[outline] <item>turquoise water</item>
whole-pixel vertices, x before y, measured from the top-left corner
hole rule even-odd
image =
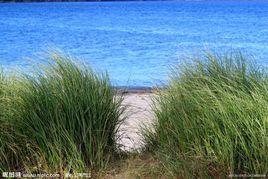
[[[107,71],[114,85],[121,86],[151,86],[155,84],[166,82],[169,67],[179,62],[185,55],[205,49],[218,50],[239,49],[255,56],[259,63],[268,64],[268,2],[256,1],[237,1],[191,1],[183,2],[179,1],[161,2],[108,2],[54,3],[20,3],[0,4],[0,64],[6,68],[18,67],[28,69],[30,61],[26,58],[30,58],[38,62],[39,58],[33,58],[39,53],[55,47],[79,57],[98,71]]]

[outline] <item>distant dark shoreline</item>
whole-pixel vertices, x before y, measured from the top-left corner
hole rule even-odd
[[[43,2],[107,2],[122,1],[153,1],[151,0],[31,0],[33,1],[29,0],[31,1],[25,0],[0,0],[0,3],[29,3],[36,2],[34,3],[38,2],[42,3]]]

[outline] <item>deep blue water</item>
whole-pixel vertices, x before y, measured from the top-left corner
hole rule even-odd
[[[7,69],[15,67],[28,68],[30,62],[24,58],[29,57],[38,62],[38,58],[33,58],[39,53],[56,47],[75,56],[79,57],[98,71],[108,71],[114,85],[123,86],[151,86],[160,82],[166,82],[169,67],[176,64],[183,56],[206,49],[223,51],[230,49],[239,49],[255,56],[257,63],[268,64],[268,2],[256,1],[242,1],[237,0],[233,1],[165,2],[99,2],[77,3],[20,3],[0,4],[0,61],[2,66]]]

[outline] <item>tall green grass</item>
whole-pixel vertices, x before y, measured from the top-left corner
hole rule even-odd
[[[0,77],[0,135],[0,172],[12,171],[17,170],[21,170],[22,168],[26,171],[31,170],[33,166],[37,165],[37,159],[41,162],[41,158],[38,152],[38,147],[36,146],[23,135],[15,129],[15,126],[10,117],[11,114],[14,109],[11,107],[13,103],[14,96],[12,91],[14,86],[11,80],[5,76],[1,70]]]
[[[46,66],[36,70],[36,73],[29,75],[22,75],[13,80],[15,81],[7,100],[12,101],[4,108],[9,111],[4,120],[14,130],[11,130],[4,126],[1,127],[0,136],[5,145],[18,145],[17,141],[25,139],[27,143],[31,143],[38,148],[39,155],[42,159],[36,166],[35,171],[75,172],[85,172],[104,168],[111,159],[117,155],[118,147],[116,144],[117,136],[117,130],[123,120],[121,116],[124,109],[121,107],[122,97],[115,97],[115,92],[111,86],[107,75],[98,75],[85,66],[75,64],[73,59],[68,56],[53,54],[49,60]],[[27,154],[18,156],[26,158]],[[25,152],[23,148],[17,151]],[[14,153],[14,158],[19,158]]]
[[[208,53],[199,58],[193,58],[191,62],[185,63],[177,68],[173,69],[170,84],[166,90],[163,90],[155,100],[154,111],[156,115],[157,122],[153,131],[146,131],[145,136],[148,145],[148,149],[155,152],[162,162],[167,171],[174,176],[186,176],[190,177],[211,176],[215,176],[231,174],[266,174],[268,170],[268,85],[267,71],[263,69],[259,69],[248,61],[239,53],[231,53],[224,55],[216,55]]]

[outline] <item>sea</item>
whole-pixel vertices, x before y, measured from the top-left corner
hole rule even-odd
[[[157,85],[167,84],[169,79],[171,69],[191,57],[207,51],[221,53],[232,51],[239,51],[254,59],[257,65],[268,65],[268,1],[244,0],[210,0],[190,1],[124,1],[102,2],[58,2],[36,3],[0,3],[0,64],[5,71],[20,69],[25,73],[34,69],[32,63],[42,63],[47,54],[55,51],[59,51],[74,57],[76,62],[90,66],[98,74],[108,73],[113,86],[142,87],[151,87]]]

